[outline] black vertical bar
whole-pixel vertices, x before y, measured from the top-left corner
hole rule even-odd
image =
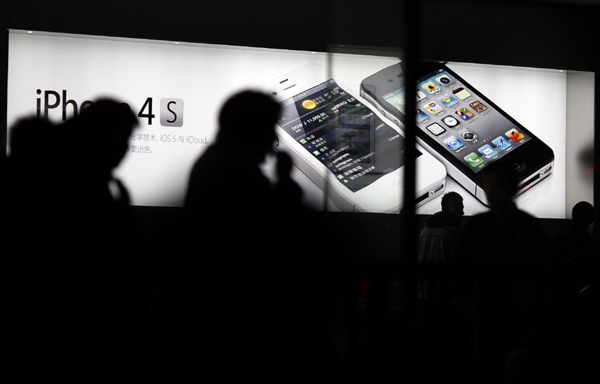
[[[600,74],[600,65],[596,64],[594,75],[594,137],[593,170],[592,174],[593,180],[593,206],[596,208],[595,213],[593,231],[593,237],[596,242],[599,242],[600,238],[599,211],[596,205],[600,203],[600,190],[598,185],[598,181],[600,179],[595,176],[600,166],[600,157],[596,148],[600,148],[600,120],[597,114],[600,101],[598,97],[600,94],[600,88],[598,75]]]
[[[2,147],[2,158],[6,157],[7,139],[7,96],[8,74],[8,57],[9,31],[5,27],[5,25],[0,25],[0,128],[2,132],[0,143]]]
[[[593,231],[593,238],[598,243],[600,236],[599,212],[598,205],[600,202],[600,189],[598,185],[600,178],[596,177],[597,172],[600,167],[600,158],[598,148],[600,148],[600,120],[597,115],[599,102],[600,88],[598,74],[600,74],[600,66],[598,63],[595,65],[594,80],[594,150],[593,157],[594,161],[593,166],[593,206],[596,208],[595,213]],[[591,302],[594,303],[591,307],[591,340],[590,344],[592,347],[588,350],[591,352],[590,361],[596,361],[600,357],[600,353],[595,347],[600,341],[600,330],[598,326],[600,323],[600,309],[598,305],[600,292],[600,277],[596,268],[591,289]],[[591,369],[592,375],[589,382],[597,382],[600,378],[600,374],[595,369]]]
[[[417,71],[419,55],[418,33],[419,21],[419,5],[418,0],[404,0],[404,13],[400,18],[402,24],[400,45],[404,52],[402,59],[405,84],[405,138],[404,169],[403,214],[400,215],[401,241],[400,249],[402,253],[400,256],[401,266],[410,271],[403,271],[404,285],[406,292],[403,318],[407,320],[404,335],[407,341],[400,355],[405,368],[405,374],[410,382],[419,378],[419,373],[414,360],[414,350],[419,342],[416,338],[411,325],[416,309],[417,259],[416,234],[417,236],[415,208],[416,172],[416,151],[415,124],[416,96],[414,91],[417,78]]]
[[[327,55],[327,72],[330,78],[332,78],[332,70],[333,60],[331,50],[330,51],[332,41],[331,36],[331,25],[328,21],[333,19],[334,15],[334,9],[333,0],[328,1],[324,2],[324,19],[323,32],[324,40],[322,43],[322,45],[326,51]],[[322,210],[323,212],[327,212],[329,207],[329,203],[328,199],[329,193],[329,182],[326,180],[324,183],[325,188],[323,193]],[[325,178],[331,177],[327,172]]]
[[[416,169],[415,123],[416,97],[413,90],[417,80],[417,69],[420,52],[418,40],[419,2],[415,0],[405,0],[404,13],[401,17],[403,29],[400,34],[403,38],[400,46],[404,48],[404,55],[402,59],[404,64],[405,92],[405,113],[407,117],[405,123],[405,139],[406,143],[404,173],[403,206],[404,213],[401,217],[403,221],[403,230],[402,247],[404,254],[400,256],[402,260],[411,264],[416,261],[416,251],[415,240],[416,234],[415,221],[415,209]]]

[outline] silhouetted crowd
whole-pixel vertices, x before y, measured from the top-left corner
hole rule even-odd
[[[218,137],[194,164],[177,230],[186,239],[203,239],[201,247],[175,241],[169,248],[138,247],[143,224],[133,212],[126,186],[113,173],[125,155],[138,121],[127,105],[109,99],[98,100],[62,125],[38,118],[23,118],[10,129],[9,156],[2,162],[2,214],[5,224],[2,249],[3,371],[26,383],[54,379],[64,382],[225,383],[254,380],[265,382],[365,382],[403,378],[424,383],[465,382],[480,383],[591,382],[596,376],[598,246],[588,231],[595,218],[593,205],[582,202],[573,207],[571,228],[551,241],[541,223],[512,203],[518,188],[517,174],[509,167],[490,165],[484,185],[490,211],[469,218],[463,228],[463,199],[453,191],[443,196],[441,211],[429,217],[418,239],[417,273],[389,278],[404,265],[391,264],[384,280],[404,299],[391,299],[394,290],[377,289],[377,273],[365,272],[363,264],[349,260],[353,241],[341,241],[362,230],[342,224],[337,228],[323,227],[323,212],[315,213],[303,204],[302,190],[291,177],[292,161],[284,152],[276,153],[276,181],[268,179],[259,168],[276,140],[274,127],[280,116],[280,105],[268,96],[246,90],[229,98],[220,112]],[[260,110],[260,122],[246,119]]]
[[[276,182],[269,181],[258,167],[272,147],[281,106],[269,97],[255,92],[243,92],[232,97],[222,108],[218,138],[194,164],[178,228],[164,235],[179,235],[167,248],[154,249],[152,239],[137,241],[145,224],[133,213],[127,189],[113,172],[124,157],[137,120],[127,105],[111,100],[99,100],[60,125],[40,118],[24,118],[10,128],[9,155],[2,164],[2,216],[5,221],[2,274],[5,330],[4,350],[10,357],[2,363],[8,372],[21,374],[22,381],[33,382],[53,377],[65,382],[233,382],[255,377],[267,382],[297,382],[310,380],[315,374],[328,378],[329,361],[339,359],[340,348],[330,336],[335,316],[335,255],[325,258],[327,247],[315,238],[310,241],[310,247],[317,251],[307,254],[302,246],[313,213],[302,204],[302,191],[291,178],[292,160],[284,153],[277,154]],[[260,109],[262,121],[252,124],[245,118]]]
[[[478,370],[468,381],[491,383],[508,383],[591,382],[598,378],[593,361],[597,356],[592,340],[597,340],[595,329],[598,325],[596,318],[599,257],[597,245],[588,231],[594,219],[594,207],[586,202],[580,202],[573,207],[571,228],[551,241],[545,230],[536,218],[518,209],[513,200],[518,190],[518,173],[509,165],[494,164],[488,167],[483,186],[490,210],[471,217],[463,229],[461,223],[463,212],[462,197],[453,191],[442,198],[442,211],[428,218],[419,238],[419,264],[427,267],[419,282],[419,293],[416,328],[424,343],[420,343],[423,359],[439,361],[450,366],[445,370],[424,371],[432,382],[449,381],[447,373],[459,370],[464,375]]]

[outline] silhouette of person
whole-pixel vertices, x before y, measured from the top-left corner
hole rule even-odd
[[[503,266],[508,265],[546,265],[550,262],[549,247],[549,240],[545,230],[536,218],[518,209],[513,200],[518,191],[519,175],[510,165],[495,163],[487,168],[483,184],[483,188],[488,201],[489,211],[472,217],[464,231],[471,230],[478,234],[464,239],[463,245],[472,250],[477,245],[483,245],[479,252],[463,255],[478,264]],[[485,255],[477,255],[485,248]],[[510,247],[501,246],[506,243]]]
[[[449,192],[444,195],[441,202],[442,210],[427,219],[426,224],[420,234],[418,244],[418,259],[420,264],[431,265],[450,265],[455,263],[456,252],[458,248],[462,230],[460,222],[464,214],[464,208],[462,196],[455,192]],[[457,298],[451,298],[452,292],[448,290],[449,287],[440,286],[440,281],[435,282],[428,279],[421,279],[419,282],[418,299],[427,299],[443,301],[449,303]]]
[[[269,181],[259,168],[259,164],[263,162],[275,139],[274,126],[280,115],[280,106],[266,95],[247,91],[233,96],[223,106],[219,116],[219,131],[215,143],[209,147],[194,165],[189,181],[184,207],[190,213],[189,217],[204,221],[208,218],[212,221],[210,228],[217,228],[228,223],[238,223],[244,219],[251,229],[257,221],[270,214],[274,193]]]
[[[518,209],[513,200],[518,191],[519,175],[509,164],[495,163],[487,167],[483,184],[490,210],[472,217],[465,227],[463,240],[460,249],[460,255],[473,269],[476,278],[475,318],[479,336],[479,349],[483,355],[483,368],[490,382],[502,382],[506,377],[505,364],[518,364],[518,359],[528,359],[540,364],[540,353],[544,316],[547,309],[547,281],[533,272],[544,271],[544,267],[550,265],[551,256],[547,234],[537,219]]]
[[[58,126],[45,119],[27,118],[19,121],[11,131],[8,177],[12,180],[10,190],[13,218],[16,224],[25,219],[27,223],[22,232],[24,236],[38,235],[39,242],[19,242],[20,252],[40,255],[47,254],[49,249],[60,250],[60,254],[80,257],[95,254],[107,257],[105,250],[116,251],[126,237],[129,223],[127,215],[130,202],[127,190],[121,181],[114,177],[113,172],[125,155],[130,135],[137,124],[137,119],[128,106],[109,99],[101,99],[82,111],[79,115]],[[88,246],[92,243],[96,244],[92,249]],[[57,225],[58,217],[62,223]]]
[[[17,343],[13,340],[7,344],[15,347],[19,344],[29,345],[25,360],[46,374],[62,376],[64,381],[87,381],[92,371],[100,382],[122,374],[130,362],[124,357],[132,345],[131,336],[136,333],[134,324],[140,319],[134,309],[140,306],[133,292],[138,290],[136,276],[122,264],[116,269],[105,260],[124,256],[123,242],[129,235],[126,216],[129,203],[126,188],[111,174],[126,153],[128,140],[138,121],[127,106],[112,100],[102,99],[62,125],[54,125],[46,120],[28,119],[20,121],[11,133],[11,163],[14,179],[21,178],[15,189],[22,194],[15,200],[14,219],[27,222],[15,246],[15,252],[30,261],[45,257],[44,263],[32,263],[14,278],[23,288],[16,292],[17,302],[11,304],[15,333],[21,338]]]
[[[81,254],[81,249],[85,249],[88,242],[100,239],[98,253],[105,257],[124,252],[125,242],[132,225],[129,213],[130,200],[128,191],[124,184],[112,173],[126,155],[129,139],[138,122],[136,117],[127,105],[111,99],[99,99],[59,127],[62,150],[59,156],[56,178],[58,182],[51,194],[53,200],[64,216],[73,223],[69,226],[73,231],[74,238],[82,240],[72,243],[73,252]]]
[[[275,125],[279,118],[280,106],[270,96],[251,91],[244,91],[233,96],[224,104],[219,116],[219,131],[215,143],[210,146],[194,164],[190,177],[184,205],[185,210],[194,227],[198,226],[215,241],[222,241],[232,247],[230,239],[233,234],[241,248],[245,249],[243,257],[234,254],[230,256],[240,263],[257,262],[269,259],[262,248],[260,257],[256,260],[247,250],[255,244],[257,238],[267,236],[269,242],[274,248],[281,241],[280,236],[286,237],[285,231],[275,223],[279,220],[288,221],[292,219],[281,213],[301,207],[302,191],[290,177],[292,162],[286,153],[277,153],[277,172],[278,180],[273,183],[261,172],[260,165],[271,150],[275,139]],[[263,231],[265,227],[270,227],[268,234]]]
[[[121,182],[113,176],[113,171],[120,163],[127,153],[129,139],[138,122],[128,105],[109,99],[100,99],[90,106],[82,110],[80,114],[66,122],[62,127],[63,139],[70,148],[66,148],[69,161],[76,160],[76,164],[69,164],[72,176],[86,182],[81,188],[89,188],[86,192],[86,198],[93,198],[92,202],[102,205],[121,204],[128,204],[127,192]],[[117,192],[111,192],[111,182],[116,182],[123,196],[119,196]],[[84,171],[82,175],[78,173]]]
[[[572,258],[581,254],[577,259],[572,261],[572,263],[590,263],[598,257],[597,247],[592,237],[587,231],[594,220],[594,208],[590,203],[582,201],[574,205],[572,209],[572,222],[569,229],[555,238],[552,244],[552,248],[555,255],[555,263],[559,266],[565,266]],[[585,252],[585,255],[580,253]]]
[[[452,275],[457,265],[456,255],[462,234],[461,221],[464,214],[463,197],[455,191],[444,194],[441,202],[442,210],[429,217],[419,236],[418,245],[418,260],[420,265],[424,267],[425,276],[418,278],[418,303],[415,319],[420,357],[424,381],[438,381],[448,376],[466,374],[469,361],[469,341],[471,330],[470,322],[464,311],[464,298],[461,291],[461,278]],[[431,369],[432,362],[437,368]]]
[[[598,275],[598,248],[596,243],[588,232],[588,228],[594,222],[594,207],[587,202],[582,201],[574,205],[572,209],[572,221],[569,229],[555,238],[552,245],[557,276],[553,299],[555,305],[553,354],[555,361],[554,376],[560,379],[585,382],[589,379],[588,374],[594,354],[590,353],[596,349],[590,341],[591,330],[597,325],[591,319],[590,313],[594,311],[596,289],[595,285]]]
[[[110,376],[118,375],[125,377],[131,373],[132,361],[128,361],[143,322],[145,300],[143,280],[137,269],[136,249],[132,248],[131,238],[139,236],[131,210],[129,194],[124,183],[115,176],[115,171],[127,154],[130,137],[138,125],[137,118],[128,105],[114,99],[100,98],[57,128],[61,145],[55,173],[56,181],[51,192],[52,202],[64,221],[59,231],[54,231],[56,247],[69,256],[82,261],[81,267],[74,262],[66,281],[77,290],[65,293],[61,300],[67,315],[77,320],[65,331],[73,351],[81,351],[86,357],[76,355],[82,370],[90,369],[97,370],[102,363],[108,365],[103,375]]]
[[[27,117],[19,120],[11,127],[9,139],[9,155],[6,161],[5,177],[3,206],[5,220],[11,223],[7,229],[7,238],[12,240],[6,244],[9,253],[18,253],[22,254],[27,250],[26,245],[32,243],[27,239],[33,234],[38,234],[46,232],[45,226],[38,221],[42,209],[47,208],[40,197],[52,181],[52,171],[55,164],[53,152],[57,150],[55,139],[56,133],[55,126],[48,120],[35,117]]]
[[[18,252],[41,256],[49,254],[48,250],[60,250],[60,255],[82,257],[94,254],[106,257],[105,249],[115,251],[120,246],[115,242],[125,240],[128,228],[127,210],[130,203],[127,188],[111,174],[126,153],[129,137],[138,121],[128,106],[112,100],[102,99],[83,110],[81,114],[60,125],[55,125],[46,119],[28,118],[20,120],[11,131],[9,160],[7,166],[7,177],[11,180],[9,194],[11,216],[15,222],[13,229],[23,236],[36,236],[39,241],[33,242],[14,239]],[[92,249],[88,244],[96,244]]]
[[[174,343],[176,352],[168,358],[169,375],[202,377],[212,380],[233,381],[251,376],[260,377],[262,381],[276,381],[295,364],[296,349],[304,351],[298,339],[310,325],[294,327],[299,320],[290,315],[295,307],[297,285],[294,257],[301,253],[294,244],[298,239],[296,229],[305,226],[299,216],[302,193],[290,177],[292,163],[288,155],[277,155],[277,180],[271,182],[262,172],[260,166],[275,142],[275,125],[280,117],[280,105],[267,95],[252,91],[243,91],[232,96],[224,104],[219,115],[219,129],[216,139],[197,160],[191,172],[184,205],[189,237],[202,239],[199,251],[188,254],[183,266],[195,274],[181,289],[185,304],[167,327],[168,343]],[[206,362],[199,369],[197,361]]]

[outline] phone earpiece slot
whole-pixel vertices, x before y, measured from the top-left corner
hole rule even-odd
[[[280,82],[279,83],[281,84],[289,80],[290,79],[286,79]]]

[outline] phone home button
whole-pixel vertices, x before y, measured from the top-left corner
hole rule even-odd
[[[513,169],[514,169],[518,172],[522,172],[525,168],[525,163],[523,162],[519,163],[513,163],[512,165]]]

